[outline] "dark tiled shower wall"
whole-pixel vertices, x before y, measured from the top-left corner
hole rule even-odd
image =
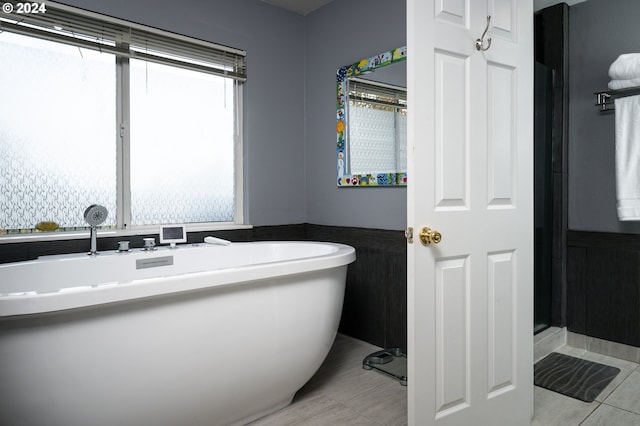
[[[640,347],[640,239],[638,235],[594,232],[568,231],[567,286],[567,327],[569,331],[614,342]]]
[[[569,98],[568,85],[569,65],[569,6],[563,2],[537,12],[535,16],[535,59],[553,71],[551,100],[552,116],[550,146],[552,154],[551,174],[550,178],[552,197],[551,201],[552,221],[544,230],[551,233],[545,238],[551,238],[551,325],[564,326],[566,322],[567,310],[566,294],[567,256],[566,247],[568,223],[568,161],[567,152],[568,148]]]
[[[381,347],[399,347],[406,351],[407,317],[406,282],[406,241],[402,231],[396,231],[303,224],[255,227],[251,229],[188,233],[188,243],[202,242],[205,236],[211,235],[237,242],[276,240],[312,240],[344,243],[356,248],[357,261],[349,266],[340,332]],[[84,252],[89,250],[88,231],[86,239],[74,240],[0,244],[0,263],[33,259],[43,255]],[[122,237],[98,238],[98,250],[114,250]],[[143,247],[143,238],[157,235],[128,236],[132,247]]]

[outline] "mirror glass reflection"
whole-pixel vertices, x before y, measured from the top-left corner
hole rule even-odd
[[[375,171],[379,173],[395,173],[406,170],[406,145],[407,141],[406,120],[406,88],[384,84],[357,78],[349,78],[347,82],[348,91],[347,112],[347,122],[349,162],[348,169],[351,174],[365,174]]]
[[[337,186],[406,186],[406,143],[407,139],[406,124],[407,105],[406,88],[406,47],[401,47],[337,69]]]

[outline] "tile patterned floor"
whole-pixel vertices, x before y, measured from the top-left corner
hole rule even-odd
[[[314,377],[299,391],[291,405],[271,415],[253,422],[251,426],[398,426],[407,425],[407,388],[396,381],[375,371],[362,369],[361,364],[364,357],[380,348],[344,335],[338,335],[333,347],[326,360]],[[534,391],[534,413],[533,426],[623,426],[640,425],[640,371],[639,364],[610,357],[563,345],[558,352],[620,368],[620,372],[594,402],[587,403],[537,387]]]
[[[407,388],[395,380],[378,372],[362,369],[362,359],[381,348],[339,333],[326,360],[314,376],[296,395],[291,405],[279,411],[249,424],[253,426],[358,426],[401,426],[407,424]]]
[[[592,426],[596,425],[611,426],[623,426],[640,425],[640,370],[637,363],[610,357],[566,346],[555,351],[588,360],[620,368],[620,372],[617,376],[592,403],[586,403],[536,386],[534,394],[534,419],[531,425],[538,426]]]

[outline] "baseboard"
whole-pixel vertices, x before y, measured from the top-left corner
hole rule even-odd
[[[640,348],[620,343],[605,340],[567,331],[567,345],[592,352],[636,363],[640,363]]]
[[[557,349],[567,344],[567,332],[566,328],[550,327],[549,328],[539,333],[534,336],[534,363],[545,357]]]

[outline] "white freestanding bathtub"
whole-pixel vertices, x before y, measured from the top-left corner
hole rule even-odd
[[[234,243],[228,246],[200,244],[126,253],[104,252],[95,257],[82,254],[43,257],[37,260],[0,265],[0,425],[129,426],[241,425],[288,405],[297,390],[307,382],[325,359],[336,334],[342,309],[347,265],[355,260],[354,248],[340,244],[305,242],[269,242],[265,243]]]

